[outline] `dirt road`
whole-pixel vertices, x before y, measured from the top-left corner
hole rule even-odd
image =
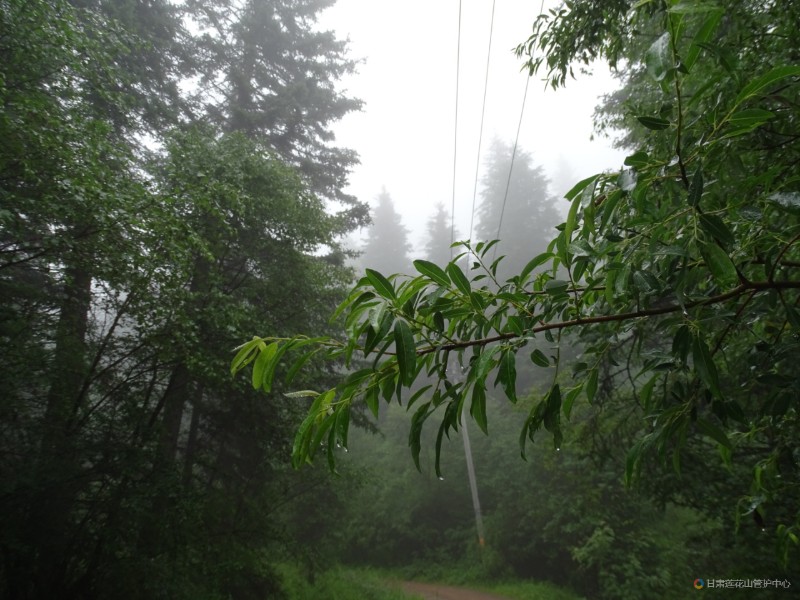
[[[486,593],[463,588],[446,586],[435,584],[420,583],[414,582],[402,582],[398,585],[406,592],[416,594],[427,600],[509,600],[505,597]]]

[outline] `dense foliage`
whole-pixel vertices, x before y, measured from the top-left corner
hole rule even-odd
[[[354,153],[334,146],[330,124],[360,104],[336,91],[335,81],[353,67],[342,42],[313,28],[314,14],[329,3],[252,0],[239,12],[226,2],[45,1],[13,0],[0,4],[0,389],[0,595],[4,598],[279,598],[278,561],[313,562],[319,535],[296,518],[312,493],[337,504],[324,475],[299,478],[286,465],[292,432],[299,420],[298,407],[267,401],[227,373],[230,349],[256,326],[279,336],[302,330],[330,331],[326,320],[351,280],[337,239],[364,221],[366,207],[341,192]],[[335,366],[317,365],[303,374],[309,386],[330,382]],[[279,29],[281,46],[265,51],[261,27]],[[266,115],[264,98],[280,98]],[[208,93],[208,83],[223,95]]]
[[[369,269],[335,313],[344,317],[346,338],[257,338],[243,345],[232,364],[234,372],[252,363],[254,387],[268,389],[287,352],[299,352],[286,384],[310,354],[366,363],[323,391],[296,392],[314,399],[294,441],[294,463],[298,466],[322,452],[334,467],[336,444],[347,445],[350,411],[364,404],[377,416],[380,402],[404,399],[412,415],[409,444],[419,466],[425,423],[435,420],[435,471],[440,472],[441,447],[467,412],[485,433],[489,430],[487,407],[494,386],[517,404],[517,355],[536,344],[530,358],[548,384],[521,420],[520,449],[524,456],[530,443],[544,428],[558,449],[564,442],[564,423],[589,410],[597,426],[590,434],[590,447],[600,454],[628,448],[624,469],[629,484],[638,481],[662,502],[691,506],[725,520],[728,529],[771,531],[778,557],[766,555],[761,544],[753,561],[774,560],[795,573],[799,520],[798,390],[800,225],[800,181],[797,176],[799,79],[797,6],[789,2],[725,4],[646,0],[630,6],[628,2],[571,2],[536,21],[532,37],[518,48],[533,73],[544,67],[553,86],[564,85],[575,61],[603,58],[619,68],[624,87],[600,109],[608,124],[624,129],[624,144],[633,150],[619,173],[601,173],[581,181],[568,192],[569,214],[544,252],[532,257],[516,275],[500,279],[491,243],[462,243],[457,257],[445,265],[415,260],[416,276],[388,276]],[[597,528],[593,544],[573,556],[588,567],[604,569],[594,556],[617,538],[615,527]],[[565,367],[562,345],[568,332],[580,339],[581,359]],[[459,364],[465,377],[452,378],[451,360]],[[684,484],[699,477],[708,482],[708,489]],[[414,384],[427,374],[435,382],[418,389]]]

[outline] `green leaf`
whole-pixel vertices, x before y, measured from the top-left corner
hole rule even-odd
[[[352,310],[359,305],[375,297],[375,294],[371,291],[366,291],[358,295],[351,294],[351,296],[340,304],[336,309],[330,319],[333,323],[349,306]]]
[[[724,250],[714,243],[699,242],[699,246],[700,252],[713,277],[721,286],[726,287],[735,285],[738,281],[738,275],[735,267],[731,260]]]
[[[507,397],[512,403],[516,403],[517,399],[516,394],[516,354],[510,349],[505,349],[500,359],[497,377],[495,385],[499,382],[503,387]]]
[[[440,285],[445,286],[450,286],[450,279],[442,268],[432,262],[424,260],[415,260],[413,263],[416,270]]]
[[[645,407],[645,410],[649,410],[650,406],[650,403],[654,387],[658,379],[658,375],[653,375],[642,388],[639,394],[639,400],[641,405]]]
[[[543,252],[538,254],[531,259],[522,271],[520,275],[520,281],[527,281],[528,277],[536,267],[539,267],[556,257],[552,252]]]
[[[642,151],[636,151],[633,155],[627,156],[623,164],[634,168],[642,168],[648,165],[650,160],[649,156],[646,152]]]
[[[715,397],[722,399],[719,383],[719,379],[717,369],[706,342],[701,337],[695,337],[693,341],[692,354],[694,369],[698,375]]]
[[[366,404],[368,408],[373,415],[375,419],[378,419],[379,411],[379,392],[380,390],[378,385],[374,384],[369,387],[365,393],[364,398]]]
[[[698,418],[696,422],[697,428],[704,434],[713,439],[729,450],[733,449],[732,443],[725,432],[709,421],[703,418]]]
[[[407,410],[409,410],[417,400],[429,390],[432,386],[432,383],[424,386],[415,392],[409,399],[407,403]]]
[[[618,297],[621,297],[625,295],[629,292],[629,279],[631,276],[631,269],[630,265],[624,265],[614,280],[614,289]]]
[[[543,367],[550,367],[550,362],[544,354],[538,349],[534,349],[530,356],[532,362],[538,366]]]
[[[412,417],[409,433],[409,445],[411,449],[412,457],[416,467],[420,472],[421,469],[419,457],[421,449],[421,435],[423,424],[432,411],[430,408],[430,402],[426,402],[419,407]]]
[[[471,286],[467,278],[459,266],[454,262],[452,262],[447,265],[446,271],[452,281],[459,290],[464,294],[469,295],[471,291]]]
[[[257,390],[261,388],[267,373],[267,368],[272,358],[277,351],[278,347],[278,342],[273,342],[260,350],[259,354],[254,363],[252,375],[252,382],[253,388]]]
[[[778,81],[787,77],[800,76],[800,66],[780,66],[772,69],[762,76],[746,85],[738,95],[734,104],[738,105],[747,99],[760,93],[765,89]]]
[[[696,207],[698,206],[703,192],[704,184],[702,169],[698,167],[694,174],[688,191],[689,206]]]
[[[565,396],[562,409],[565,417],[569,420],[570,419],[572,407],[575,400],[580,394],[583,390],[583,384],[579,384],[570,390]]]
[[[298,390],[300,391],[288,392],[282,395],[289,398],[316,397],[319,396],[319,392],[312,390]]]
[[[278,345],[277,350],[271,357],[269,362],[266,367],[262,383],[262,388],[265,393],[269,393],[272,389],[272,385],[276,370],[283,355],[298,344],[298,340],[291,340],[289,341]]]
[[[387,338],[387,336],[395,321],[395,316],[390,312],[385,312],[378,329],[375,329],[374,325],[371,325],[369,329],[364,343],[363,352],[365,357],[369,354],[382,342]]]
[[[556,279],[550,280],[545,284],[545,291],[547,294],[554,295],[560,294],[567,291],[569,286],[570,282],[566,280],[561,280]]]
[[[667,11],[674,14],[692,14],[710,12],[719,10],[720,8],[717,4],[706,2],[693,1],[681,2],[668,8]]]
[[[595,174],[580,181],[571,188],[564,196],[566,199],[571,201],[588,187],[594,184],[599,179],[599,175]]]
[[[657,82],[662,81],[666,76],[669,70],[673,65],[670,46],[671,37],[669,32],[665,32],[649,47],[645,54],[645,63],[648,75]]]
[[[475,421],[484,433],[488,435],[488,423],[486,411],[486,394],[484,380],[479,380],[474,383],[470,410],[470,414]]]
[[[395,291],[391,283],[380,273],[374,270],[367,268],[365,271],[366,277],[378,293],[381,296],[388,299],[395,299],[396,297]]]
[[[731,115],[728,122],[734,129],[744,129],[751,130],[775,117],[774,113],[767,110],[756,108],[752,108],[739,111]]]
[[[297,359],[295,361],[290,368],[285,378],[285,385],[289,387],[297,374],[302,368],[315,354],[319,352],[323,348],[319,347],[302,355]]]
[[[654,130],[664,130],[670,127],[670,121],[660,118],[648,116],[637,116],[637,120],[644,126],[649,129]]]
[[[568,245],[571,240],[572,234],[575,230],[577,226],[577,214],[580,207],[580,197],[576,197],[572,202],[568,214],[563,233],[565,241]]]
[[[317,396],[312,404],[306,417],[299,427],[294,439],[292,453],[292,461],[294,468],[298,468],[304,463],[310,461],[324,433],[333,423],[332,419],[327,418],[327,411],[334,396],[335,390],[329,390]],[[316,438],[316,443],[311,442]],[[315,426],[318,426],[315,434]]]
[[[587,379],[586,380],[585,388],[588,402],[591,404],[594,400],[596,394],[598,383],[598,369],[595,367],[590,371]]]
[[[708,214],[700,214],[699,219],[701,228],[714,239],[724,246],[729,247],[734,246],[735,240],[733,235],[721,218],[716,215]]]
[[[692,339],[690,330],[687,325],[682,325],[676,330],[672,344],[672,352],[676,357],[680,359],[681,363],[685,363],[688,355]]]
[[[335,434],[341,442],[342,447],[347,448],[348,446],[348,437],[350,421],[350,402],[348,401],[341,404],[338,408],[335,415],[335,424],[334,426]]]
[[[498,239],[494,239],[485,244],[479,252],[481,257],[484,257],[492,247],[499,243],[501,241]]]
[[[404,320],[396,320],[394,327],[394,334],[397,356],[397,361],[401,380],[406,386],[410,386],[414,381],[416,373],[416,347],[412,332]]]
[[[257,356],[256,349],[263,340],[256,336],[250,341],[236,348],[238,351],[231,363],[230,371],[232,375],[236,373],[250,362]]]
[[[545,408],[543,416],[544,429],[553,434],[554,448],[560,448],[562,434],[561,433],[560,419],[562,403],[562,397],[560,391],[560,385],[556,382],[547,395],[545,402]]]
[[[474,377],[477,380],[485,379],[486,376],[496,363],[493,359],[494,354],[499,350],[499,346],[492,346],[492,347],[484,349],[479,356],[473,369]]]
[[[705,20],[693,39],[684,63],[687,69],[691,70],[699,56],[701,48],[701,44],[706,42],[710,39],[717,28],[724,12],[721,8],[717,8],[717,10]]]

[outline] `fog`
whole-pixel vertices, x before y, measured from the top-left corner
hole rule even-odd
[[[351,113],[333,127],[339,144],[357,150],[362,162],[351,172],[349,192],[370,203],[385,186],[409,230],[413,248],[421,248],[422,229],[436,202],[443,202],[449,211],[453,200],[453,172],[459,3],[418,0],[400,3],[342,0],[322,14],[319,25],[349,40],[350,54],[362,61],[358,72],[344,79],[341,87],[365,102],[363,111]],[[485,153],[493,136],[513,144],[519,126],[519,147],[533,153],[535,162],[546,169],[554,195],[563,196],[565,183],[608,169],[619,167],[624,157],[605,137],[593,136],[592,114],[600,96],[615,89],[616,81],[603,63],[569,81],[567,87],[556,91],[544,85],[541,72],[530,81],[524,112],[521,107],[528,73],[521,70],[524,61],[513,53],[517,44],[526,41],[541,4],[516,0],[503,0],[495,5],[481,154]],[[455,194],[455,218],[458,231],[465,233],[469,228],[475,182],[492,8],[492,1],[484,0],[462,3]],[[555,4],[547,1],[544,10]]]
[[[513,53],[552,2],[512,0],[3,0],[0,11],[0,599],[408,600],[415,598],[683,599],[691,589],[749,587],[771,598],[800,587],[800,464],[798,407],[800,332],[800,65],[800,2],[572,1],[536,34],[551,41],[559,76],[572,65],[577,77],[555,92]],[[596,104],[632,153],[626,157],[592,128]],[[601,63],[586,70],[569,62],[605,53],[622,70],[614,75]],[[475,240],[468,254],[451,248],[451,206],[458,240]]]

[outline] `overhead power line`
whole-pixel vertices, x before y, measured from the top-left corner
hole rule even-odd
[[[517,150],[519,137],[524,114],[526,101],[530,78],[529,76],[526,81],[518,125],[510,163],[507,181],[502,204],[498,226],[495,238],[500,240],[500,234],[508,196],[515,158]],[[496,251],[497,246],[495,246],[495,255]]]
[[[488,84],[490,60],[493,35],[493,29],[496,0],[493,0],[489,34],[489,38],[486,63],[483,98],[481,116],[475,175],[472,204],[470,224],[468,234],[471,241],[473,233],[478,180],[481,157],[482,141]]]
[[[507,181],[496,234],[494,238],[500,240],[500,234],[508,196],[513,169],[514,162],[517,150],[519,137],[524,114],[529,84],[531,76],[529,72],[526,81],[518,125],[514,143]],[[496,256],[498,244],[493,247],[493,263]],[[542,0],[540,7],[539,15],[543,15],[544,0]]]
[[[451,247],[455,240],[454,216],[455,212],[456,184],[457,150],[458,130],[459,81],[460,63],[462,2],[459,0],[458,23],[457,49],[456,72],[455,110],[454,137],[453,164],[452,196],[451,209],[451,242],[450,255],[452,260],[454,249]]]

